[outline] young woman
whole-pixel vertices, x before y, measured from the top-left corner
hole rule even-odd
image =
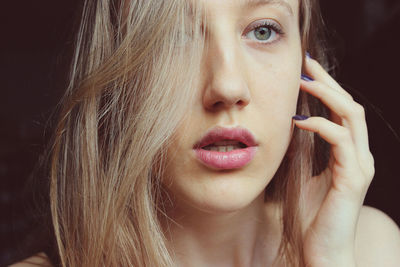
[[[391,219],[378,210],[363,206],[363,201],[374,174],[374,161],[369,149],[367,129],[363,108],[325,71],[330,65],[323,46],[318,2],[311,0],[211,0],[119,1],[86,1],[81,25],[77,38],[69,88],[65,96],[52,149],[50,198],[53,224],[61,266],[374,266],[400,266],[400,232]]]

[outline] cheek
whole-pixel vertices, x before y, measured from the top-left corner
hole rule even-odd
[[[285,49],[279,53],[273,54],[270,53],[252,52],[257,54],[257,61],[254,54],[246,59],[247,73],[249,80],[249,87],[253,89],[253,102],[261,108],[273,113],[273,115],[281,118],[285,115],[294,113],[296,108],[297,99],[299,94],[301,70],[302,63],[300,49]]]
[[[274,121],[285,121],[295,115],[300,88],[300,71],[294,69],[289,71],[277,69],[259,75],[266,78],[264,83],[264,79],[254,79],[254,88],[257,88],[253,100],[253,104],[268,118]]]
[[[266,155],[272,156],[268,160],[274,160],[273,156],[282,155],[286,149],[291,138],[293,127],[292,116],[296,114],[297,102],[300,89],[300,79],[301,69],[300,64],[282,65],[277,63],[266,71],[260,72],[253,78],[253,88],[256,88],[253,99],[254,107],[261,116],[260,119],[264,122],[259,131],[265,134],[264,142],[270,151]],[[261,79],[258,77],[265,77],[265,79]]]

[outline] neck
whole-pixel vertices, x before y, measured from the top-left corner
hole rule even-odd
[[[280,236],[279,223],[275,205],[268,203],[264,203],[263,194],[262,194],[244,208],[235,211],[219,213],[209,213],[191,208],[186,207],[177,201],[174,201],[174,206],[167,209],[167,214],[170,220],[161,220],[162,225],[166,234],[168,241],[168,245],[178,266],[252,266],[265,265],[272,262],[276,254]]]

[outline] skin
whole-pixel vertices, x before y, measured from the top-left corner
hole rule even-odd
[[[333,173],[324,173],[307,186],[309,190],[303,242],[305,260],[308,266],[356,266],[356,245],[355,237],[363,201],[374,174],[374,161],[369,149],[367,130],[363,108],[325,72],[318,62],[307,58],[305,62],[305,71],[316,81],[308,82],[300,80],[302,62],[300,38],[298,30],[298,1],[288,0],[291,12],[283,5],[269,4],[256,7],[242,7],[238,1],[221,1],[203,0],[209,15],[206,28],[210,35],[207,52],[204,57],[197,100],[189,118],[177,133],[168,153],[168,165],[163,183],[168,193],[167,214],[171,220],[164,220],[162,224],[169,240],[169,247],[179,266],[270,266],[275,258],[280,239],[280,227],[274,203],[263,203],[264,190],[273,177],[288,147],[294,124],[301,129],[315,132],[332,145],[330,165]],[[196,160],[192,147],[208,129],[216,125],[229,127],[239,125],[251,130],[258,143],[258,151],[252,162],[241,169],[223,171],[204,166]],[[302,121],[293,122],[299,90],[303,90],[321,100],[332,112],[331,120],[315,117]],[[250,33],[252,23],[262,20],[272,20],[280,24],[284,34],[272,38],[263,45],[258,42],[263,42]]]
[[[166,222],[164,227],[170,230],[171,244],[181,266],[255,266],[261,263],[271,263],[279,238],[276,234],[279,228],[273,208],[266,209],[263,199],[264,189],[271,180],[285,154],[291,138],[293,126],[292,117],[295,113],[300,84],[302,57],[297,17],[298,3],[293,0],[290,5],[293,15],[282,5],[265,5],[254,8],[241,6],[238,1],[210,1],[204,1],[209,15],[207,28],[209,32],[208,49],[204,56],[197,100],[194,104],[191,115],[176,135],[175,142],[171,145],[168,156],[169,162],[163,183],[167,189],[174,205],[166,212],[177,225]],[[217,170],[206,167],[197,160],[192,149],[204,132],[215,125],[230,127],[239,125],[251,130],[258,143],[258,152],[251,163],[240,169],[225,171]],[[251,33],[251,26],[258,22],[267,20],[282,24],[283,35],[277,34],[263,45]],[[263,247],[274,247],[269,254],[265,254]]]
[[[287,149],[294,125],[306,131],[316,132],[332,145],[330,164],[333,174],[323,173],[307,185],[307,193],[303,240],[304,256],[307,266],[323,267],[334,266],[392,267],[400,266],[400,232],[397,226],[388,216],[373,208],[362,206],[368,188],[374,174],[373,159],[368,146],[368,137],[364,111],[340,85],[314,60],[307,58],[305,62],[305,71],[316,81],[308,82],[300,80],[302,61],[300,39],[298,31],[298,1],[288,0],[293,16],[281,5],[266,5],[251,9],[241,7],[236,0],[202,0],[208,9],[209,18],[207,28],[210,34],[209,49],[204,57],[197,99],[190,117],[176,134],[176,138],[169,151],[168,166],[163,184],[169,194],[165,196],[167,213],[170,219],[161,221],[168,239],[168,246],[178,266],[271,266],[279,244],[281,226],[279,222],[275,203],[264,203],[263,196],[265,188],[271,180]],[[259,145],[256,156],[251,163],[240,169],[222,171],[205,167],[196,160],[192,148],[206,130],[215,125],[230,126],[242,125],[253,133]],[[322,100],[332,113],[331,120],[315,117],[302,121],[292,121],[300,89]],[[280,23],[285,34],[267,45],[259,45],[254,36],[248,35],[249,25],[264,19],[272,19]],[[11,266],[37,266],[32,263],[48,263],[44,252]]]

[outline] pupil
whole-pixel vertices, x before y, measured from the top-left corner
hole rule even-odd
[[[256,32],[255,30],[255,34],[258,39],[263,40],[268,40],[270,38],[271,34],[271,29],[270,29],[266,27],[260,27]]]

